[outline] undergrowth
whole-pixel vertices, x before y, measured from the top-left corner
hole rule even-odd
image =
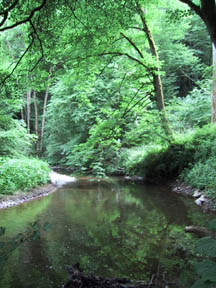
[[[19,190],[25,191],[38,185],[44,184],[48,182],[49,178],[49,172],[50,170],[47,163],[37,159],[31,158],[32,159],[27,158],[21,159],[0,158],[0,194],[12,194]]]
[[[172,143],[166,146],[162,146],[150,147],[149,149],[145,149],[142,154],[139,153],[138,157],[132,157],[132,160],[128,155],[128,159],[125,163],[126,172],[131,175],[136,175],[143,176],[146,182],[156,182],[165,181],[179,177],[186,183],[192,186],[205,191],[206,194],[211,198],[216,198],[216,166],[215,162],[216,152],[216,125],[206,125],[201,128],[197,128],[194,133],[194,134],[187,137],[179,137]]]

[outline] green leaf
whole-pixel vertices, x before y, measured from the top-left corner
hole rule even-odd
[[[216,257],[216,240],[208,237],[206,237],[197,241],[197,249],[196,247],[197,252],[207,256]]]
[[[201,279],[197,280],[191,287],[192,288],[212,288],[212,283],[207,283],[205,282]]]
[[[196,271],[199,276],[201,276],[203,281],[211,281],[215,283],[216,283],[216,263],[212,261],[208,260],[203,260],[203,261],[196,264],[195,267]]]
[[[216,219],[211,220],[208,224],[208,230],[212,231],[216,231]]]

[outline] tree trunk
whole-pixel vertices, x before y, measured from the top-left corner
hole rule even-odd
[[[34,103],[35,119],[35,133],[37,136],[36,148],[36,152],[38,152],[39,148],[39,136],[38,121],[38,108],[37,104],[36,91],[33,91],[33,99]]]
[[[48,82],[47,88],[45,94],[43,106],[43,110],[42,119],[41,129],[40,142],[40,151],[42,151],[43,141],[43,139],[45,127],[46,110],[47,103],[49,90],[50,84],[49,86],[49,81],[51,77],[52,69],[52,65],[50,65],[49,70],[49,75],[47,80]]]
[[[21,115],[21,119],[24,121],[25,121],[24,110],[22,107],[20,111]]]
[[[144,14],[145,13],[142,9],[138,1],[136,1],[137,9],[138,7],[138,12],[142,22],[143,27],[143,31],[144,31],[147,37],[148,42],[152,56],[156,59],[157,67],[156,66],[156,71],[153,72],[153,83],[156,100],[158,110],[160,114],[161,122],[166,135],[170,138],[173,139],[173,134],[166,114],[164,102],[163,88],[161,79],[160,74],[160,69],[159,56],[157,52],[156,46],[154,41],[153,36],[147,24]]]
[[[213,71],[212,88],[212,103],[211,107],[212,111],[211,116],[211,122],[214,123],[216,122],[216,48],[214,44],[212,44],[212,48],[213,62]]]
[[[27,91],[27,107],[26,118],[27,128],[27,132],[30,133],[30,124],[31,108],[30,109],[31,101],[31,94],[32,90],[30,89],[31,90]]]
[[[188,5],[204,22],[207,28],[207,29],[212,41],[216,47],[216,5],[215,0],[201,0],[201,3],[198,5],[192,2],[194,1],[191,0],[178,0]]]
[[[213,43],[216,47],[216,5],[215,0],[201,0],[201,11],[200,16],[206,25],[208,31]]]

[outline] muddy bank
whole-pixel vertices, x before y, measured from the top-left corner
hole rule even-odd
[[[202,192],[197,189],[187,185],[184,183],[178,180],[176,180],[176,181],[170,184],[172,191],[176,193],[194,198],[194,202],[203,209],[204,212],[216,212],[216,210],[215,203]]]
[[[51,193],[56,191],[57,189],[57,187],[55,185],[51,184],[46,184],[46,185],[34,188],[27,192],[22,192],[18,194],[12,195],[0,195],[0,209],[7,208],[24,203],[25,202],[36,199],[40,197],[49,195]]]

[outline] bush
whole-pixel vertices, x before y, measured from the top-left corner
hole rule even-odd
[[[28,155],[32,149],[32,145],[34,141],[36,136],[28,134],[24,123],[25,122],[14,119],[9,115],[6,115],[0,114],[0,156],[13,156],[18,157],[21,155]]]
[[[210,198],[215,199],[216,197],[215,193],[216,189],[216,166],[215,162],[216,152],[216,141],[215,137],[216,133],[216,125],[209,125],[197,130],[193,137],[191,144],[197,149],[195,149],[193,165],[192,165],[181,173],[181,179],[188,184],[201,190],[204,190],[205,192]]]
[[[141,158],[139,162],[137,162],[131,167],[129,167],[129,174],[134,174],[139,175],[144,177],[146,181],[151,182],[157,182],[165,180],[172,178],[177,177],[181,171],[185,168],[189,166],[189,164],[193,161],[194,147],[192,147],[183,142],[175,142],[166,148],[164,147],[159,148],[154,148],[144,154],[144,158]]]
[[[184,136],[184,140],[180,139],[169,145],[168,147],[154,148],[144,151],[143,156],[130,162],[127,168],[127,173],[143,176],[147,181],[152,182],[165,180],[175,178],[181,175],[181,178],[188,184],[198,188],[208,190],[208,195],[213,196],[213,191],[216,191],[216,166],[215,162],[216,152],[216,141],[215,137],[216,133],[216,125],[208,125],[201,128],[197,128],[194,134],[188,138]]]
[[[47,163],[37,159],[29,159],[0,159],[0,194],[12,194],[18,190],[22,190],[24,191],[39,185],[47,183],[49,179],[49,172],[50,170]]]
[[[215,158],[210,158],[205,161],[205,163],[199,162],[194,164],[191,168],[187,169],[181,174],[181,178],[188,184],[199,189],[200,190],[207,190],[206,193],[210,198],[216,198],[215,192],[216,190],[216,167]]]

